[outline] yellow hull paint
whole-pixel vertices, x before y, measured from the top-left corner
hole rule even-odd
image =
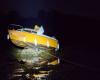
[[[50,62],[49,61],[49,65],[55,65],[59,64],[58,59],[55,60]]]
[[[51,37],[49,37],[42,35],[38,35],[34,33],[31,33],[23,31],[11,30],[9,30],[9,37],[14,44],[21,47],[25,47],[27,43],[31,43],[37,45],[39,44],[44,46],[49,47],[58,48],[58,41],[55,39]]]

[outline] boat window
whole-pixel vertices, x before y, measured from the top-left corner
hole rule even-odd
[[[36,33],[38,32],[32,31],[32,33]]]
[[[22,29],[17,29],[17,31],[22,31]]]
[[[30,32],[31,34],[31,30],[24,30],[22,31]]]

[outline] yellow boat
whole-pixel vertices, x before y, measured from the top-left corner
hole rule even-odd
[[[12,28],[14,29],[9,29],[8,31],[9,35],[8,33],[8,39],[10,39],[12,43],[19,47],[23,47],[23,48],[27,47],[27,49],[23,49],[20,53],[16,53],[16,57],[19,61],[21,60],[27,62],[28,64],[32,64],[32,66],[34,62],[35,64],[37,59],[38,62],[38,65],[42,65],[43,64],[48,63],[48,65],[54,65],[59,64],[59,59],[54,56],[55,55],[55,51],[53,51],[59,49],[59,44],[57,40],[58,39],[56,39],[52,37],[47,36],[43,34],[44,30],[43,32],[43,28],[41,28],[36,25],[34,29],[28,28],[22,28],[24,27],[16,29]],[[41,31],[42,29],[42,33]],[[27,53],[28,51],[28,55]]]
[[[9,35],[8,36],[8,40],[9,38],[12,42],[13,43],[17,46],[22,47],[24,47],[36,45],[40,45],[48,47],[51,47],[57,49],[59,48],[59,46],[58,42],[55,38],[47,36],[43,34],[37,34],[37,33],[34,29],[28,28],[22,28],[20,29],[11,29],[13,30],[9,29],[8,31]]]
[[[23,62],[23,64],[21,63],[21,68],[23,69],[16,69],[16,71],[15,71],[17,74],[18,75],[14,74],[15,78],[16,76],[20,76],[20,74],[24,71],[29,70],[27,69],[32,69],[36,70],[36,74],[35,71],[32,73],[31,74],[33,75],[27,74],[24,76],[28,79],[32,78],[30,79],[34,80],[32,79],[40,80],[44,79],[47,80],[47,78],[52,71],[53,66],[58,65],[60,62],[59,58],[56,55],[57,51],[55,51],[59,49],[59,44],[57,40],[57,39],[48,36],[43,34],[44,32],[43,27],[38,27],[36,24],[34,29],[28,28],[23,28],[23,27],[16,29],[12,28],[14,29],[8,29],[8,40],[9,38],[11,42],[17,46],[19,47],[15,47],[13,48],[14,52],[12,51],[13,56],[20,62],[18,63],[22,62]],[[24,47],[22,48],[18,48],[20,47]],[[17,25],[12,25],[15,26]],[[38,74],[37,72],[38,70]]]

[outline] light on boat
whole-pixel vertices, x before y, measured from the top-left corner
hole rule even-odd
[[[37,41],[35,37],[34,42],[35,46],[37,46]]]
[[[50,45],[48,40],[47,43],[47,47],[51,46]]]

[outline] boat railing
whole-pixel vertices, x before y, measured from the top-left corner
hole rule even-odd
[[[15,24],[9,24],[8,27],[9,30],[13,30],[22,29],[23,27],[23,26]]]
[[[27,28],[20,28],[22,29],[17,29],[17,31],[23,31],[31,33],[36,33],[33,29]]]

